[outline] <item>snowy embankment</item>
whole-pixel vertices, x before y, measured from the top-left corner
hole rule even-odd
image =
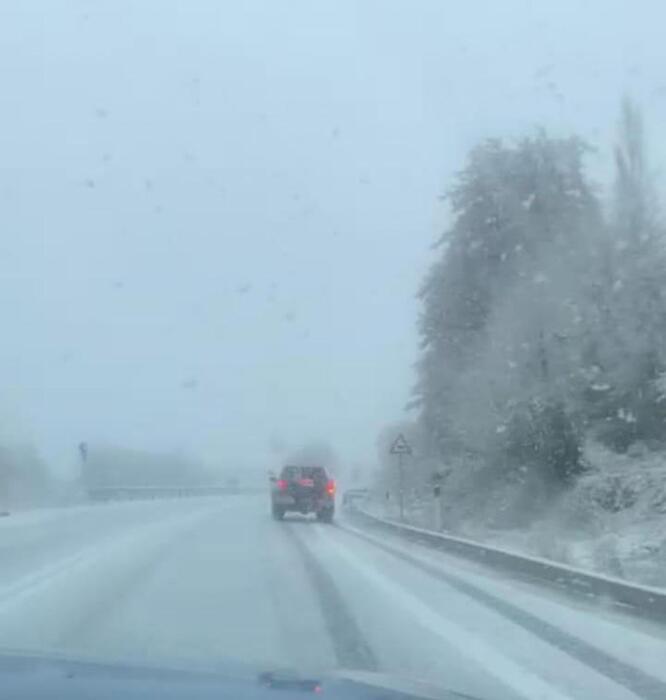
[[[506,516],[507,502],[524,503],[530,492],[526,487],[523,493],[512,493],[510,500],[504,492],[494,493],[490,507],[471,509],[457,502],[456,510],[467,515],[462,518],[450,518],[454,508],[445,508],[444,517],[450,530],[461,536],[521,553],[543,557],[554,561],[648,585],[666,588],[666,454],[636,448],[628,455],[619,455],[595,445],[587,445],[585,457],[592,469],[548,505],[540,498],[541,504],[529,524],[513,527],[497,527],[496,522],[511,522]],[[431,500],[410,502],[405,510],[407,523],[436,530],[440,518],[438,504]],[[394,518],[398,516],[397,504],[393,501],[370,504],[371,510],[379,515]],[[520,486],[513,484],[512,489],[520,492]],[[495,517],[501,509],[502,518]]]
[[[534,525],[530,530],[526,545],[532,549],[554,546],[556,552],[565,562],[611,574],[650,585],[666,587],[666,454],[635,450],[631,455],[621,456],[591,445],[585,454],[593,470],[579,479],[575,486],[560,498],[548,516]]]

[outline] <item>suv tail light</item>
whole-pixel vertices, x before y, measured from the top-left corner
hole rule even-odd
[[[334,480],[329,480],[326,486],[326,490],[327,494],[331,496],[335,495],[336,489],[336,484]]]
[[[288,484],[287,480],[281,479],[280,478],[277,482],[277,486],[278,490],[283,491],[287,490],[288,486]]]

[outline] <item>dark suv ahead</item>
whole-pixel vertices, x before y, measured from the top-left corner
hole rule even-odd
[[[273,517],[277,520],[281,520],[287,512],[297,512],[302,514],[315,513],[318,520],[331,523],[334,517],[336,484],[323,467],[319,466],[284,466],[278,478],[273,477],[271,488],[272,511]]]

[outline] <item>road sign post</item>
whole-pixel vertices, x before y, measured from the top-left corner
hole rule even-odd
[[[399,508],[400,520],[404,522],[404,474],[403,457],[403,453],[398,453],[399,484]]]
[[[412,451],[411,447],[402,434],[399,434],[392,444],[389,450],[390,454],[397,455],[398,459],[399,483],[399,504],[400,520],[404,523],[404,464],[403,460],[405,455],[411,455]]]

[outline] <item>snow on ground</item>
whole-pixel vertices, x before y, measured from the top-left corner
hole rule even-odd
[[[509,528],[493,526],[492,507],[481,514],[446,523],[459,535],[512,550],[658,587],[666,587],[666,455],[637,445],[628,455],[618,455],[596,444],[586,445],[585,456],[591,467],[589,472],[578,479],[574,486],[563,493],[526,526]],[[405,512],[407,522],[427,529],[440,529],[439,504],[432,499],[408,501]],[[371,510],[381,516],[398,518],[398,504],[394,501],[381,498],[368,505]]]
[[[236,658],[258,669],[290,667],[308,671],[340,668],[375,669],[392,675],[415,678],[490,699],[519,700],[603,697],[612,700],[666,697],[666,672],[663,668],[666,640],[661,630],[593,605],[580,605],[529,584],[517,583],[480,566],[395,539],[354,531],[342,514],[336,527],[296,516],[280,523],[271,520],[267,494],[220,498],[109,504],[31,516],[0,533],[0,544],[11,567],[0,570],[0,646],[161,663],[178,661],[213,664]]]

